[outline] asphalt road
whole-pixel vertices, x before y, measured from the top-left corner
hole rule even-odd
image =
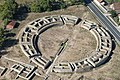
[[[94,13],[97,17],[97,19],[98,17],[100,21],[103,25],[104,26],[106,27],[113,36],[120,46],[120,32],[116,29],[116,25],[113,24],[104,14],[100,12],[99,8],[97,8],[97,7],[93,2],[89,2],[88,4],[87,2],[87,5]],[[89,0],[84,0],[87,1]]]

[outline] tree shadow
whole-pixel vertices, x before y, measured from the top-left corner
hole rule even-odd
[[[14,17],[15,20],[19,20],[20,21],[25,20],[28,15],[28,13],[22,13],[20,14],[16,14]]]
[[[6,36],[4,37],[13,37],[17,35],[14,33],[8,33],[4,35]]]
[[[94,0],[84,0],[84,3],[87,4],[93,3],[91,2]]]
[[[0,58],[5,55],[9,53],[8,52],[4,50],[1,50],[0,53]]]
[[[17,11],[14,16],[14,19],[17,20],[21,21],[26,19],[27,15],[28,17],[29,10],[27,6],[27,4],[20,4],[20,5]]]
[[[6,39],[3,43],[1,48],[0,46],[0,52],[1,52],[9,48],[10,47],[14,46],[14,45],[18,44],[18,40],[14,39]]]
[[[20,24],[21,23],[17,22],[16,23],[14,27],[14,28],[18,28]]]

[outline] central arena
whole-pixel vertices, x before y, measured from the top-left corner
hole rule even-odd
[[[67,46],[61,55],[58,59],[59,62],[65,61],[66,62],[80,60],[85,58],[91,55],[90,52],[91,54],[94,50],[95,52],[96,46],[96,42],[95,38],[90,32],[85,29],[84,29],[79,25],[72,27],[74,26],[63,25],[65,26],[54,27],[50,28],[44,32],[40,35],[39,43],[38,45],[41,52],[43,56],[44,56],[49,59],[53,57],[54,57],[58,50],[60,46],[60,43],[66,40],[67,39],[68,39]]]

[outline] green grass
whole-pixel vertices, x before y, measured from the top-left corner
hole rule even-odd
[[[16,0],[17,3],[20,4],[27,2],[31,2],[35,0]]]
[[[14,0],[19,4],[26,3],[27,2],[31,2],[35,0]],[[3,4],[4,0],[0,0],[0,4]]]
[[[120,2],[120,0],[105,0],[109,2],[115,1],[116,2]]]

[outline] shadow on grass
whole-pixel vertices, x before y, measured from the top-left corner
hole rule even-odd
[[[14,28],[18,28],[20,24],[21,23],[17,22],[16,23]]]
[[[19,20],[20,21],[25,20],[28,15],[28,13],[22,13],[20,14],[16,14],[14,17],[15,20]]]
[[[18,40],[14,39],[6,39],[3,43],[1,48],[0,46],[0,56],[4,55],[8,53],[7,49],[17,44],[18,42]]]
[[[4,37],[13,37],[17,35],[14,33],[8,33],[4,35],[6,36]]]
[[[14,39],[6,39],[3,43],[3,48],[6,48],[11,47],[17,44],[18,42],[18,40]]]
[[[5,55],[9,53],[8,52],[4,50],[1,50],[0,53],[0,58]]]

